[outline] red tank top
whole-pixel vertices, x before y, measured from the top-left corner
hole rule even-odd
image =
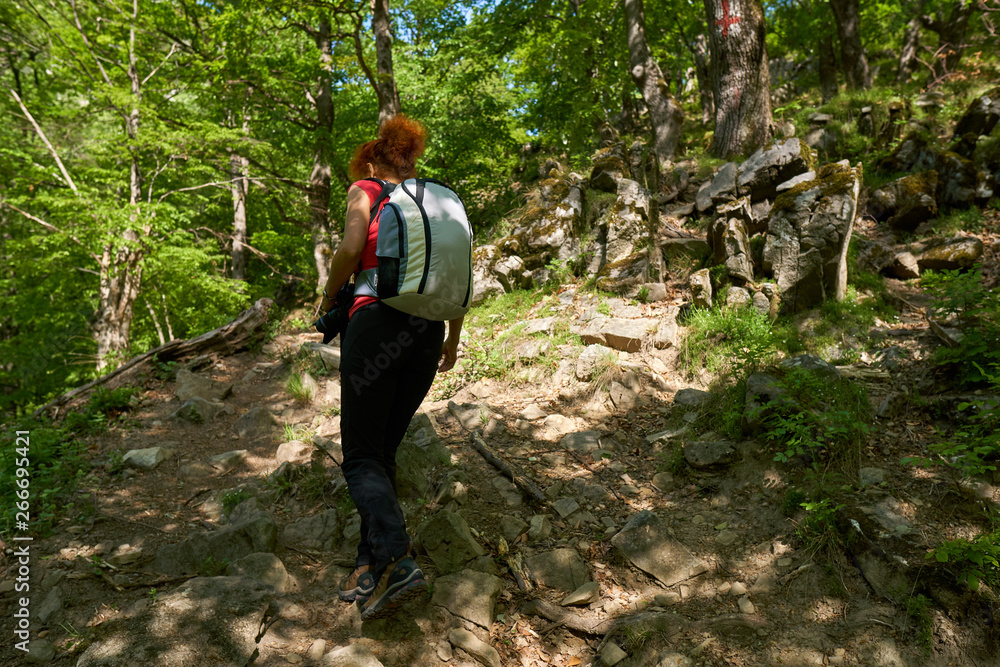
[[[360,268],[355,271],[355,275],[361,270],[373,269],[377,267],[376,247],[378,234],[378,220],[376,216],[376,220],[369,225],[367,239],[361,255]],[[381,186],[376,182],[369,180],[360,180],[351,185],[360,187],[368,196],[370,206],[378,197],[381,192]],[[378,301],[377,297],[367,296],[357,296],[349,312],[349,317],[354,315],[356,311],[365,305]],[[388,199],[381,201],[379,209],[380,213]]]

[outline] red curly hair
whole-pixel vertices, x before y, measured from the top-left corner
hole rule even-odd
[[[378,138],[360,145],[356,150],[349,166],[351,176],[356,179],[369,177],[367,164],[371,163],[379,175],[395,175],[402,179],[413,178],[415,174],[415,164],[425,150],[426,130],[422,124],[401,114],[397,114],[385,122],[380,129]]]

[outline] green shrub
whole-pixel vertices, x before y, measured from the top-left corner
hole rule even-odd
[[[244,501],[254,497],[253,494],[242,488],[235,491],[232,491],[225,494],[222,499],[222,504],[224,511],[228,514],[240,504]]]
[[[957,539],[944,542],[927,554],[927,558],[934,558],[940,563],[951,563],[957,569],[956,576],[959,583],[968,585],[972,590],[977,590],[981,580],[993,588],[1000,584],[1000,529],[982,534],[971,540]]]
[[[681,349],[682,361],[691,372],[703,366],[713,373],[724,372],[738,382],[742,380],[776,356],[778,343],[767,314],[762,314],[754,308],[743,308],[739,309],[715,307],[711,309],[693,309],[686,321],[688,332]]]
[[[304,403],[308,403],[312,401],[313,397],[313,389],[304,384],[302,374],[298,373],[292,373],[286,384],[286,391],[297,401]]]
[[[907,598],[906,607],[907,614],[916,626],[918,644],[925,655],[930,655],[933,638],[933,620],[930,614],[931,600],[921,594]]]
[[[963,336],[957,347],[939,346],[935,352],[934,359],[937,364],[949,367],[960,384],[969,385],[986,382],[988,377],[983,369],[1000,364],[1000,289],[988,287],[984,281],[981,266],[977,265],[972,271],[964,272],[956,271],[926,272],[921,278],[921,285],[935,298],[932,304],[937,314],[958,317],[962,325]]]

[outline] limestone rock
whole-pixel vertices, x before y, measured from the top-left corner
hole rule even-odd
[[[702,269],[691,274],[689,280],[689,284],[692,294],[692,306],[696,308],[708,309],[712,307],[713,294],[710,276],[708,269]]]
[[[912,253],[903,251],[895,254],[887,272],[892,276],[902,280],[914,279],[920,277],[920,269],[918,260]]]
[[[176,451],[170,448],[158,446],[154,447],[134,450],[129,450],[123,457],[122,462],[128,466],[147,470],[151,470],[157,467],[159,464],[173,456]]]
[[[672,347],[676,344],[678,337],[679,329],[677,320],[680,309],[678,306],[669,306],[666,312],[660,320],[653,338],[653,344],[656,349],[666,349]]]
[[[437,513],[419,529],[420,541],[440,573],[445,574],[461,570],[471,560],[485,554],[481,546],[473,537],[466,521],[458,514],[444,510]]]
[[[688,387],[677,391],[674,397],[674,402],[685,407],[698,408],[702,407],[712,400],[712,393]]]
[[[300,349],[318,356],[325,367],[331,370],[336,370],[340,368],[341,356],[341,349],[330,345],[325,345],[319,342],[311,341],[302,344]]]
[[[449,640],[454,646],[467,652],[477,660],[488,667],[503,667],[499,653],[491,646],[477,637],[470,631],[460,628],[455,628],[449,634]]]
[[[675,539],[664,522],[651,511],[643,511],[631,517],[624,527],[611,540],[629,561],[644,571],[652,575],[664,585],[668,587],[708,571],[708,565],[693,555],[689,549]]]
[[[240,667],[247,664],[256,646],[256,637],[274,596],[271,586],[243,577],[197,577],[186,582],[175,590],[158,596],[157,602],[120,615],[102,625],[101,638],[89,646],[76,663],[77,667],[118,667],[122,665],[148,665],[152,667],[182,667],[210,663],[222,667]],[[143,628],[142,632],[135,632],[136,627]]]
[[[943,270],[970,269],[979,261],[983,254],[984,248],[983,242],[978,238],[970,236],[958,236],[926,247],[917,257],[918,264],[921,269]]]
[[[591,344],[598,343],[619,350],[630,352],[639,351],[649,334],[657,328],[658,321],[651,318],[630,319],[599,316],[576,330],[585,344]]]
[[[456,616],[472,622],[485,629],[489,629],[492,625],[496,600],[503,587],[502,579],[492,575],[466,569],[459,572],[443,576],[435,579],[432,603],[443,607]]]
[[[531,279],[530,274],[526,269],[523,261],[518,255],[512,255],[497,262],[494,267],[494,274],[506,292],[511,292],[526,287],[530,286]]]
[[[291,578],[280,558],[272,553],[255,553],[244,557],[230,564],[226,571],[226,576],[245,576],[273,587],[276,593],[283,594],[290,591],[292,584]]]
[[[741,309],[750,306],[752,302],[752,298],[747,289],[740,287],[731,287],[726,293],[726,309]]]
[[[618,187],[618,181],[628,175],[628,168],[625,162],[622,144],[614,144],[607,147],[599,149],[592,159],[592,169],[589,181],[590,185],[593,189],[609,192],[616,192]]]
[[[535,580],[539,585],[569,592],[574,591],[590,579],[587,564],[576,550],[571,548],[560,548],[543,552],[527,558],[526,562]]]
[[[52,643],[44,639],[37,639],[30,641],[28,647],[28,651],[24,656],[24,662],[27,664],[46,664],[52,661],[56,655],[56,648]]]
[[[776,142],[772,147],[759,149],[738,167],[737,190],[739,196],[749,195],[754,202],[763,199],[774,200],[777,186],[794,176],[809,170],[808,149],[796,138]]]
[[[970,104],[966,111],[956,124],[953,137],[960,137],[970,133],[977,136],[989,136],[1000,120],[1000,88],[995,88],[986,94],[978,97]]]
[[[852,170],[841,171],[821,169],[817,180],[801,184],[781,195],[777,200],[769,220],[763,258],[763,269],[772,274],[782,296],[782,308],[794,313],[817,305],[828,299],[842,300],[846,292],[847,270],[847,251],[855,218],[861,181],[861,172],[859,167]]]
[[[383,667],[383,665],[366,646],[359,644],[353,644],[346,646],[337,648],[326,654],[321,660],[320,665],[323,667]]]
[[[489,298],[503,294],[505,289],[493,272],[493,268],[500,255],[499,249],[493,245],[484,245],[476,248],[473,253],[473,296],[471,302],[473,306],[479,305]]]
[[[591,581],[584,584],[565,597],[560,603],[563,606],[577,606],[588,605],[600,599],[600,586],[598,582]]]
[[[302,463],[307,463],[311,458],[314,447],[310,444],[297,440],[293,440],[280,444],[274,458],[279,465],[285,462]]]
[[[284,527],[281,540],[282,544],[299,549],[310,549],[322,551],[334,551],[338,545],[343,526],[339,513],[334,509],[329,509],[312,516],[302,518]]]
[[[181,406],[171,415],[171,419],[175,419],[187,421],[194,424],[202,424],[210,422],[225,407],[223,403],[210,401],[199,396],[196,396],[183,402]]]
[[[512,542],[528,529],[528,524],[518,517],[510,515],[504,515],[500,520],[501,531],[504,537],[508,542]]]
[[[906,176],[890,183],[874,191],[868,203],[868,211],[876,220],[885,221],[894,230],[908,232],[915,230],[919,225],[935,216],[938,210],[936,195],[938,187],[938,173],[932,170],[923,173]]]
[[[243,464],[249,453],[247,450],[233,450],[209,457],[208,463],[213,470],[220,472],[226,472],[235,468]]]
[[[176,386],[173,392],[182,403],[197,396],[209,401],[220,402],[232,395],[233,389],[233,384],[214,380],[197,375],[187,369],[178,369],[176,377]]]
[[[581,381],[588,382],[592,379],[595,369],[603,360],[607,363],[613,362],[617,363],[617,353],[609,347],[599,344],[593,344],[587,346],[580,355],[577,360],[575,372],[576,378]]]
[[[234,429],[240,438],[249,437],[253,438],[266,436],[271,434],[273,428],[277,423],[270,411],[262,407],[257,407],[252,409],[237,419],[234,425]]]
[[[196,534],[181,542],[166,545],[160,548],[156,556],[153,567],[158,572],[171,575],[179,575],[197,572],[210,557],[214,564],[221,564],[225,561],[232,562],[252,553],[265,552],[273,552],[276,545],[277,528],[272,516],[267,511],[261,511],[245,521],[213,532]]]
[[[730,463],[735,458],[736,452],[734,443],[724,440],[720,441],[689,441],[684,444],[684,458],[693,467],[702,469]]]

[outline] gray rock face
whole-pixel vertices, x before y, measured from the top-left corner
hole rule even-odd
[[[959,236],[937,243],[926,248],[917,256],[918,266],[922,269],[942,270],[971,269],[981,258],[984,250],[983,242],[975,237],[969,237]]]
[[[995,88],[991,91],[975,99],[957,123],[953,137],[961,137],[967,134],[972,134],[976,136],[985,136],[990,134],[1000,120],[1000,88]]]
[[[861,181],[860,168],[844,172],[835,173],[792,189],[779,197],[769,219],[763,259],[764,271],[772,273],[782,297],[782,308],[792,313],[818,305],[828,298],[842,300],[846,292],[847,270],[847,252],[855,218]]]
[[[188,581],[174,591],[158,597],[156,603],[143,605],[104,623],[101,639],[90,646],[77,660],[76,667],[118,667],[122,665],[149,665],[153,667],[188,667],[206,663],[207,658],[215,665],[226,667],[244,667],[256,647],[255,638],[274,595],[270,586],[245,577],[198,577]],[[143,632],[134,631],[138,626]]]
[[[631,517],[621,531],[612,538],[612,542],[630,562],[651,575],[668,587],[708,571],[708,565],[694,556],[689,549],[675,539],[666,525],[653,512],[643,511]]]
[[[275,456],[275,460],[279,465],[284,462],[303,463],[308,462],[311,458],[314,447],[310,444],[296,440],[281,443],[278,448]]]
[[[270,411],[262,407],[258,407],[252,409],[237,419],[234,425],[234,429],[239,437],[249,437],[254,438],[267,436],[271,434],[272,428],[277,423]]]
[[[749,195],[753,201],[764,199],[774,200],[777,185],[784,182],[797,175],[808,171],[808,164],[803,154],[804,148],[799,139],[794,138],[777,142],[767,150],[761,148],[738,167],[737,190],[739,196]]]
[[[42,639],[36,639],[31,641],[28,647],[28,652],[24,656],[24,662],[27,664],[46,664],[50,662],[55,658],[56,652],[55,646],[49,641]]]
[[[412,420],[397,451],[397,471],[396,475],[397,493],[400,497],[407,497],[428,499],[431,495],[430,473],[436,466],[450,463],[450,453],[444,446],[429,417],[424,413],[418,413]],[[480,420],[479,429],[483,426]]]
[[[692,294],[692,306],[696,308],[711,309],[713,296],[710,275],[708,269],[702,269],[691,274],[689,280],[689,284]]]
[[[495,576],[467,569],[460,572],[437,578],[434,582],[434,589],[432,603],[443,607],[454,615],[474,623],[482,628],[489,629],[492,625],[496,600],[503,587],[503,581]]]
[[[177,373],[174,393],[182,403],[197,396],[215,402],[222,401],[232,395],[233,387],[232,383],[228,383],[217,381],[197,375],[189,370],[180,368]]]
[[[742,419],[742,426],[744,433],[754,434],[760,431],[767,416],[769,408],[787,404],[791,401],[774,376],[763,372],[755,372],[748,377],[745,398],[745,407]]]
[[[488,667],[503,667],[499,653],[494,648],[484,641],[480,639],[470,631],[460,628],[455,628],[449,634],[449,640],[454,646],[467,652],[482,664]]]
[[[669,306],[666,312],[660,320],[653,338],[653,344],[656,349],[666,349],[672,347],[676,344],[678,336],[678,324],[677,320],[680,309],[678,306]]]
[[[323,551],[332,551],[336,548],[343,530],[343,523],[337,511],[333,509],[329,509],[312,516],[303,518],[284,527],[281,540],[282,544],[300,549],[313,549]]]
[[[161,547],[156,556],[153,567],[156,571],[171,575],[179,575],[197,572],[210,557],[216,566],[226,561],[233,562],[252,553],[265,552],[273,552],[277,542],[277,527],[269,512],[261,511],[245,521],[213,532],[197,534],[180,543],[170,544]]]
[[[245,576],[273,587],[276,593],[283,594],[289,591],[291,587],[291,579],[283,563],[274,553],[255,553],[240,559],[229,565],[226,571],[227,576]]]
[[[722,441],[696,441],[686,442],[683,449],[685,460],[693,467],[702,469],[731,463],[734,459],[736,454],[734,443],[724,440]]]
[[[531,279],[530,273],[526,269],[523,261],[518,255],[512,255],[497,262],[494,267],[494,274],[507,293],[530,285]]]
[[[500,256],[500,250],[495,245],[484,245],[476,248],[473,255],[473,296],[471,302],[473,306],[479,305],[489,298],[503,294],[505,291],[503,286],[493,272],[493,267]]]
[[[609,192],[617,192],[618,182],[628,174],[628,168],[625,163],[623,146],[619,144],[615,144],[601,149],[594,155],[592,171],[589,181],[592,188],[598,190]]]
[[[651,318],[630,319],[598,316],[575,330],[586,344],[601,344],[619,350],[630,352],[635,352],[640,350],[644,341],[658,327],[658,321]]]
[[[196,424],[203,424],[209,422],[225,407],[223,403],[210,401],[199,396],[188,399],[171,415],[171,418],[190,422]]]
[[[749,292],[745,288],[739,287],[731,287],[726,293],[726,307],[730,309],[742,309],[752,304],[752,298]]]
[[[918,278],[920,275],[920,269],[918,260],[912,253],[906,252],[899,252],[894,255],[892,263],[888,266],[888,273],[893,277],[904,280]]]
[[[577,360],[575,374],[578,380],[586,382],[591,380],[595,369],[602,359],[612,357],[617,361],[617,353],[608,346],[597,344],[593,344],[587,346],[580,355]]]
[[[329,652],[321,659],[320,664],[323,667],[383,667],[383,665],[374,655],[370,649],[363,645],[359,644],[350,644],[352,645],[337,648]]]
[[[536,582],[542,586],[561,590],[567,593],[572,592],[590,580],[589,572],[586,563],[577,551],[571,548],[561,548],[550,551],[542,552],[526,559],[527,564]]]
[[[589,454],[600,449],[600,442],[601,432],[594,430],[581,431],[583,432],[569,433],[559,440],[559,447],[586,454]]]
[[[618,180],[617,201],[597,223],[606,233],[606,243],[604,255],[608,264],[619,262],[634,254],[640,244],[646,244],[650,236],[650,222],[651,198],[650,193],[636,182],[628,179]]]
[[[704,391],[689,387],[679,390],[674,397],[674,402],[685,407],[699,408],[705,405],[711,400],[712,396],[710,392]]]
[[[874,191],[868,203],[868,211],[876,220],[885,221],[894,230],[908,232],[915,230],[917,226],[933,217],[937,212],[936,192],[938,187],[938,173],[932,170],[901,178]]]
[[[54,586],[48,593],[39,605],[35,613],[35,617],[41,624],[45,625],[54,620],[62,609],[63,603],[63,599],[62,592],[59,586]]]
[[[941,205],[959,208],[971,206],[975,202],[980,183],[980,176],[974,163],[970,160],[954,153],[947,152],[938,154],[936,166],[939,176],[939,194],[938,198]]]
[[[712,204],[716,206],[725,202],[734,200],[736,197],[736,179],[739,166],[735,163],[726,163],[720,168],[711,182],[707,192]]]
[[[783,360],[779,366],[784,369],[801,369],[818,375],[831,381],[838,380],[841,376],[840,372],[835,366],[814,355],[805,354]]]
[[[123,458],[123,463],[128,466],[147,470],[155,469],[159,464],[173,456],[176,451],[171,448],[156,446],[158,447],[154,447],[127,451]]]
[[[421,542],[439,571],[443,574],[459,571],[471,560],[484,555],[483,549],[473,537],[467,523],[461,516],[445,510],[437,513],[419,529]]]
[[[311,341],[302,344],[300,349],[319,356],[324,366],[331,370],[335,370],[339,369],[341,360],[341,349],[323,344],[319,342]]]

